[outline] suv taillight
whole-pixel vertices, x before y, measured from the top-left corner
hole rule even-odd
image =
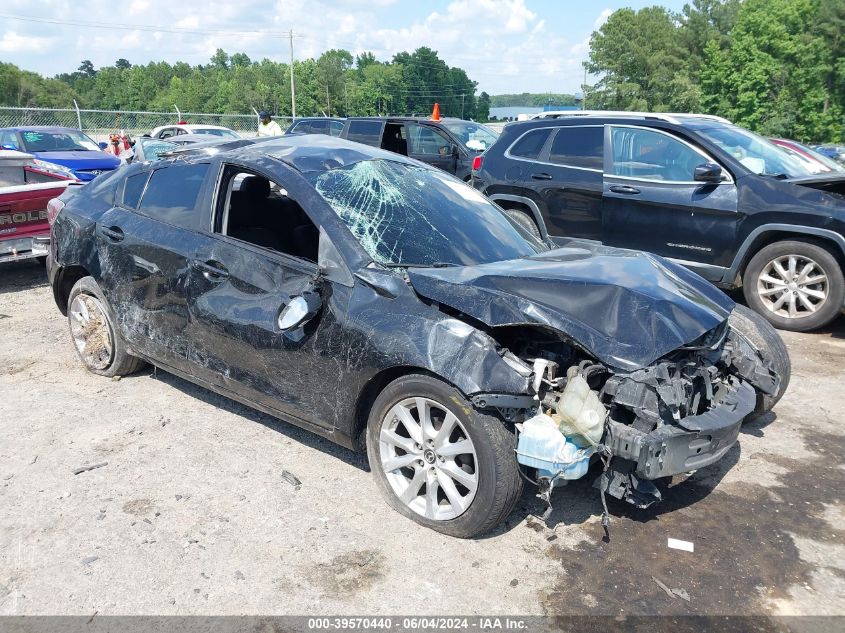
[[[58,198],[53,198],[48,202],[47,209],[47,217],[48,223],[52,226],[56,219],[59,213],[64,207],[65,203]]]
[[[478,155],[473,158],[472,165],[472,171],[474,172],[480,170],[482,166],[483,161],[483,157],[482,155]]]

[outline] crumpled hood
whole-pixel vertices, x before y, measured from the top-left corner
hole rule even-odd
[[[471,266],[440,268],[410,268],[407,273],[417,294],[465,313],[491,327],[513,325],[540,325],[564,334],[606,364],[624,370],[642,368],[675,349],[693,341],[725,320],[735,305],[727,296],[704,279],[680,266],[651,254],[574,241],[561,248],[528,258]]]

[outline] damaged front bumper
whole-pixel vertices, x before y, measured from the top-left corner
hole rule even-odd
[[[639,479],[650,480],[696,470],[712,464],[724,456],[737,439],[742,422],[754,410],[756,403],[756,392],[747,382],[739,381],[735,386],[728,388],[718,404],[702,414],[683,418],[673,425],[663,425],[648,433],[614,421],[609,421],[608,430],[604,442],[613,457],[631,461],[636,466],[631,469]]]

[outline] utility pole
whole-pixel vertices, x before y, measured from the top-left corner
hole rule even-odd
[[[464,117],[464,100],[465,94],[461,94],[462,100],[461,115],[461,119],[465,118]]]
[[[331,116],[331,108],[330,103],[329,88],[328,81],[326,85],[327,104],[327,108],[328,116]]]
[[[295,92],[294,69],[293,42],[293,32],[291,28],[289,32],[290,50],[290,66],[291,88],[292,119],[296,120]]]
[[[586,99],[587,77],[587,69],[585,65],[584,70],[584,81],[582,85],[582,110],[586,110]]]

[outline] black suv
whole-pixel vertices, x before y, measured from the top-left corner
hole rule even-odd
[[[724,289],[742,286],[748,304],[779,328],[801,331],[816,329],[832,321],[842,308],[845,295],[842,267],[845,260],[845,176],[811,174],[801,163],[761,137],[720,118],[703,115],[589,112],[506,125],[498,141],[475,163],[474,185],[505,209],[507,213],[540,236],[561,243],[567,238],[586,238],[610,245],[649,251],[681,263]]]
[[[418,117],[355,117],[347,119],[340,137],[407,156],[444,170],[466,181],[470,180],[473,160],[482,152],[495,142],[498,135],[495,131],[481,124],[456,118],[444,118],[437,120]]]

